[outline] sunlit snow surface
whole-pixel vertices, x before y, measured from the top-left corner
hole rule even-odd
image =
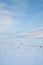
[[[43,39],[9,39],[11,40],[7,39],[3,39],[3,42],[0,38],[0,65],[43,65]]]

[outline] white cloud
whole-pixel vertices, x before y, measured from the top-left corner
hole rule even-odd
[[[23,32],[18,35],[29,37],[27,38],[43,38],[43,27],[38,27],[40,28],[33,29],[27,32]]]
[[[0,33],[3,32],[1,33],[6,32],[10,31],[10,28],[12,24],[11,18],[8,16],[0,16]]]
[[[6,15],[2,14],[4,15],[0,15],[0,33],[4,33],[3,32],[5,33],[8,32],[13,33],[17,33],[19,30],[19,26],[22,24],[21,20],[13,18],[13,17],[9,15]]]

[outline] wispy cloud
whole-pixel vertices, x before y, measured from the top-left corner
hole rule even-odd
[[[23,32],[18,35],[23,36],[30,38],[43,38],[43,27],[38,27],[40,28],[33,29],[27,32]]]
[[[30,0],[28,1],[28,0],[11,0],[11,1],[7,0],[6,2],[5,0],[2,1],[0,1],[0,33],[6,34],[5,33],[9,32],[11,35],[15,35],[16,34],[16,35],[23,35],[24,36],[25,35],[26,36],[27,35],[28,37],[32,37],[33,38],[33,37],[43,37],[43,31],[42,30],[43,30],[43,10],[42,7],[43,7],[43,4],[40,4],[40,2],[39,1],[32,1],[32,0]],[[42,2],[42,0],[41,1]],[[4,35],[3,36],[4,37]],[[40,30],[40,31],[39,30]],[[7,35],[7,34],[6,35]]]
[[[7,32],[11,29],[8,29],[11,27],[12,23],[11,18],[8,16],[0,16],[0,33],[3,32]]]
[[[17,13],[10,12],[5,10],[0,10],[0,14],[2,15],[6,15],[17,16],[26,16],[26,15],[19,13],[15,12]]]
[[[20,28],[18,27],[20,27],[22,23],[21,20],[11,17],[13,16],[3,14],[1,15],[0,16],[0,33],[4,33],[4,34],[8,32],[13,34],[19,32]]]
[[[22,2],[19,2],[19,1],[16,2],[15,5],[12,4],[12,6],[9,4],[8,6],[6,3],[0,3],[0,14],[5,14],[6,15],[7,14],[7,15],[13,15],[13,16],[26,16],[26,14],[24,14],[25,10],[24,10],[26,8],[25,5],[26,5],[25,3]],[[12,10],[9,9],[12,9]],[[22,8],[24,8],[22,9]],[[13,12],[12,11],[13,10]],[[10,10],[10,11],[9,11]]]
[[[0,8],[6,6],[6,4],[4,3],[0,3]]]

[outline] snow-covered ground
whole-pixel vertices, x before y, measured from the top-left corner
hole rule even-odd
[[[3,39],[3,40],[4,41],[0,40],[0,65],[43,65],[43,39],[9,39],[11,40],[7,39]]]

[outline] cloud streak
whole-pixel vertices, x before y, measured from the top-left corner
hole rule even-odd
[[[39,27],[39,28],[34,29],[27,32],[23,32],[18,35],[23,36],[30,38],[43,38],[43,27]]]
[[[26,15],[19,13],[15,13],[4,10],[6,11],[3,10],[0,10],[0,15],[6,15],[17,16],[26,16]]]
[[[26,36],[27,35],[28,37],[32,37],[33,38],[34,37],[35,38],[35,37],[43,37],[43,9],[42,9],[43,5],[42,4],[40,4],[40,1],[32,1],[32,0],[29,0],[29,1],[28,0],[11,0],[10,2],[9,0],[5,1],[6,0],[0,1],[0,33],[6,34],[5,33],[9,32],[11,35],[14,35],[14,36],[17,35],[18,36],[18,35],[21,35],[21,36],[23,35],[23,36],[25,35]],[[3,35],[4,38],[4,35]],[[42,2],[42,0],[41,1]],[[41,30],[39,31],[39,30]],[[6,35],[7,35],[7,34]]]

